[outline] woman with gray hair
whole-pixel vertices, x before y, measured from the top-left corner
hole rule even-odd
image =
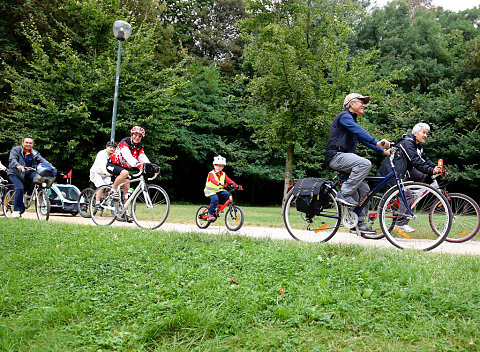
[[[439,167],[428,158],[424,152],[422,144],[426,142],[431,127],[426,123],[421,122],[415,125],[412,130],[412,133],[404,134],[397,144],[401,152],[395,154],[394,164],[400,177],[413,181],[424,182],[427,176],[439,173],[443,170]],[[407,217],[401,215],[407,212],[402,203],[397,217],[396,224],[399,228],[405,232],[413,232],[416,230],[409,226]],[[385,176],[391,172],[391,166],[387,156],[382,164],[378,172],[378,176]],[[407,193],[407,198],[410,196]]]

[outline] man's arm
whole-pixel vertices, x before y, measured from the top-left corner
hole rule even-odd
[[[373,137],[362,127],[356,122],[351,115],[347,114],[339,118],[339,124],[352,133],[356,135],[359,141],[366,146],[378,152],[383,154],[384,150],[377,146],[378,141]]]
[[[423,161],[417,153],[417,149],[412,141],[405,140],[405,142],[401,141],[399,145],[403,152],[409,160],[412,165],[418,170],[423,173],[428,175],[432,175],[435,165],[428,159],[431,163]]]

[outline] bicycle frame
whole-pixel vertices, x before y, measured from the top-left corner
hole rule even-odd
[[[393,161],[394,156],[397,150],[394,146],[391,149],[390,161],[392,170],[388,175],[384,177],[378,176],[367,176],[365,180],[377,181],[376,185],[362,198],[357,206],[352,210],[355,214],[359,215],[362,210],[367,206],[369,202],[378,192],[381,189],[393,178],[395,178],[397,187],[401,196],[403,202],[407,210],[411,216],[414,216],[414,212],[412,211],[411,207],[406,198],[405,194],[403,190],[403,181],[399,177],[394,164]],[[335,189],[337,185],[347,179],[341,175],[336,182],[331,186],[331,189]],[[326,214],[322,214],[322,216],[333,218],[338,218],[340,217]]]

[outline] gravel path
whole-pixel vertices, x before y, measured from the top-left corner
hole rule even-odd
[[[160,227],[159,231],[192,232],[205,233],[221,235],[228,235],[228,234],[249,236],[255,238],[267,238],[277,240],[294,240],[285,228],[276,228],[253,226],[243,226],[239,231],[233,232],[226,229],[222,221],[220,225],[214,226],[212,225],[208,228],[203,230],[198,228],[195,224],[180,224],[167,222]],[[351,233],[339,231],[328,243],[358,244],[357,245],[385,248],[395,248],[386,239],[376,240],[368,240]],[[463,243],[454,243],[444,242],[438,247],[430,252],[457,254],[480,255],[480,241],[471,240]],[[84,218],[78,215],[74,216],[67,214],[54,214],[50,214],[50,221],[62,222],[96,226],[91,219]],[[120,222],[114,222],[111,226],[120,226],[124,227],[139,228],[134,224],[128,224]],[[25,213],[23,217],[31,219],[36,219],[35,213]]]

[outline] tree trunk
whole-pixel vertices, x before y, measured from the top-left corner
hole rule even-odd
[[[290,145],[287,147],[286,154],[285,172],[284,191],[282,203],[282,210],[286,199],[286,195],[289,187],[293,184],[293,163],[294,149],[294,145]]]

